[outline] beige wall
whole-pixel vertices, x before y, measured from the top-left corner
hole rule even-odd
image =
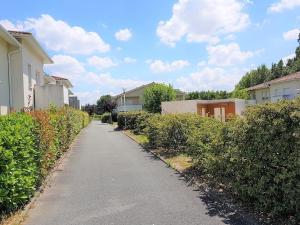
[[[68,92],[67,88],[62,85],[53,85],[49,84],[51,85],[37,86],[36,87],[35,91],[36,95],[35,97],[36,103],[35,101],[36,105],[35,105],[37,109],[48,109],[50,105],[52,105],[58,107],[62,107],[67,104],[68,105],[69,103]]]
[[[8,66],[8,60],[7,56],[8,50],[8,46],[7,42],[0,38],[0,115],[3,115],[8,113],[9,107],[9,85]]]
[[[37,76],[42,76],[43,74],[43,62],[41,58],[32,50],[26,42],[23,42],[22,49],[22,63],[23,75],[24,95],[24,106],[27,107],[28,105],[28,100],[29,96],[31,96],[31,100],[29,104],[29,106],[33,106],[34,99],[34,88],[36,84],[37,80]],[[29,87],[29,82],[28,67],[29,63],[31,66],[31,76],[32,78],[31,87]]]

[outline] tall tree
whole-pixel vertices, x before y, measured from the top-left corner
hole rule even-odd
[[[100,99],[97,100],[97,114],[102,114],[106,112],[111,112],[115,109],[117,105],[115,101],[111,98],[113,97],[109,95],[103,95],[105,96],[101,96]]]
[[[175,91],[171,85],[159,84],[155,84],[145,89],[144,94],[144,99],[145,103],[144,105],[145,109],[149,112],[156,113],[160,113],[161,111],[161,102],[165,101],[169,101],[174,100],[176,96],[176,92]]]

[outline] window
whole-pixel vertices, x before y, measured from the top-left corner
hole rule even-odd
[[[28,64],[28,88],[31,89],[32,87],[32,77],[31,64]]]

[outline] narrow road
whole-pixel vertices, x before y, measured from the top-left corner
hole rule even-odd
[[[73,149],[60,167],[56,170],[51,179],[50,184],[41,195],[30,211],[24,223],[26,225],[213,225],[230,224],[234,225],[254,224],[245,221],[241,218],[226,212],[209,200],[205,200],[200,192],[186,183],[182,177],[159,160],[154,158],[151,154],[144,151],[136,143],[120,132],[116,131],[109,125],[102,124],[98,122],[92,122],[80,135],[73,145]]]

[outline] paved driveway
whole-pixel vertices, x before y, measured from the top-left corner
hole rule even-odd
[[[235,215],[230,215],[212,201],[204,196],[194,188],[190,186],[174,171],[148,153],[143,151],[137,144],[120,132],[114,131],[111,125],[105,125],[98,122],[92,122],[80,135],[73,147],[72,151],[51,179],[51,184],[38,199],[33,208],[29,211],[29,215],[24,225],[154,225],[191,225],[252,224]]]

